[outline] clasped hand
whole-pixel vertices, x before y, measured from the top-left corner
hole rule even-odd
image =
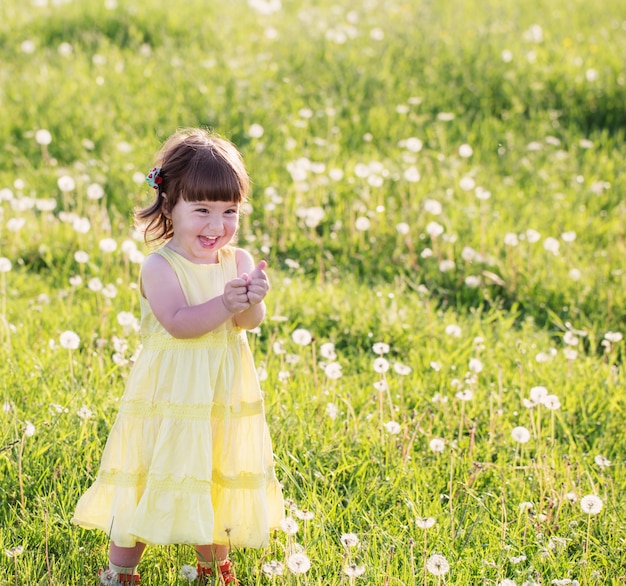
[[[223,297],[223,301],[228,311],[235,314],[244,311],[253,305],[261,303],[269,290],[269,281],[264,269],[268,266],[266,261],[261,261],[249,275],[245,273],[239,277],[226,283]]]

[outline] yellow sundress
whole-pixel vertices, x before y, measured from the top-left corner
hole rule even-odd
[[[97,528],[106,532],[118,547],[133,547],[137,541],[149,544],[213,544],[258,548],[267,545],[271,529],[278,527],[284,515],[282,492],[274,471],[272,446],[265,418],[263,399],[246,334],[230,320],[206,335],[191,339],[175,339],[160,325],[142,294],[141,299],[142,349],[130,373],[117,417],[107,441],[96,480],[78,502],[72,522],[86,528]],[[215,264],[194,264],[169,248],[164,247],[154,252],[165,258],[175,271],[189,305],[200,304],[223,293],[225,283],[237,276],[235,248],[227,247],[219,251],[219,262]]]

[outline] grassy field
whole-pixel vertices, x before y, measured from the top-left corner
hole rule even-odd
[[[143,179],[161,142],[179,126],[206,126],[233,140],[243,152],[255,186],[239,239],[257,258],[268,258],[272,283],[266,322],[250,338],[260,373],[289,520],[265,550],[233,552],[242,584],[353,585],[469,584],[510,585],[623,584],[626,580],[624,325],[626,316],[625,239],[626,13],[618,0],[553,2],[384,0],[234,0],[229,3],[174,0],[1,0],[0,22],[0,437],[0,585],[94,585],[96,571],[106,563],[107,537],[70,526],[74,504],[93,478],[135,353],[139,349],[137,279],[146,247],[132,229],[132,210],[152,197]],[[140,567],[143,585],[188,584],[179,570],[194,559],[190,547],[149,548]]]

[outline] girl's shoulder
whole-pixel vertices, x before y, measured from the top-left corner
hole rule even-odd
[[[235,247],[231,247],[234,252],[237,263],[244,262],[253,262],[253,259],[250,253],[246,250],[242,248]]]

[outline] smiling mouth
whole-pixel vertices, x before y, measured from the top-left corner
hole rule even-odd
[[[200,243],[204,246],[211,246],[215,244],[218,241],[219,237],[215,237],[199,236]]]

